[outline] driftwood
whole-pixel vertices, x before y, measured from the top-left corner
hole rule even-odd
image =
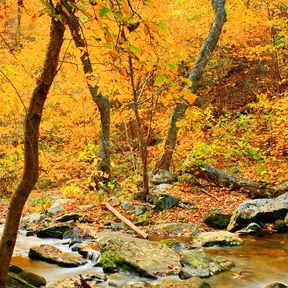
[[[79,287],[84,288],[92,288],[83,277],[81,274],[79,274],[81,286]]]
[[[247,193],[250,197],[255,198],[263,198],[273,196],[273,197],[278,196],[288,191],[288,181],[283,181],[279,186],[274,186],[270,183],[261,181],[246,180],[242,178],[234,176],[228,173],[216,168],[210,164],[202,163],[189,168],[184,172],[190,173],[200,178],[213,183],[220,187],[227,187],[233,190],[239,190]]]
[[[148,234],[141,230],[137,227],[129,220],[126,218],[121,214],[114,208],[108,203],[106,202],[105,204],[106,208],[110,211],[119,219],[129,227],[137,234],[143,238],[146,239],[148,238]]]

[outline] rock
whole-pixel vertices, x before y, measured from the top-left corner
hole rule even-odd
[[[266,286],[264,287],[266,288],[287,288],[288,286],[287,286],[284,284],[277,282],[275,282],[270,284]]]
[[[107,285],[103,286],[103,282],[107,281],[107,276],[103,273],[95,271],[94,273],[95,268],[93,269],[92,269],[86,268],[90,270],[84,274],[81,274],[81,278],[92,288],[97,287],[107,287]],[[76,276],[76,275],[68,277],[67,277],[63,280],[60,281],[55,284],[48,286],[51,288],[72,288],[89,287],[82,284],[81,285],[80,274]]]
[[[73,212],[67,214],[65,214],[56,218],[56,221],[61,222],[72,221],[70,220],[77,221],[81,216],[81,215],[77,213]]]
[[[117,270],[132,270],[145,277],[155,278],[158,276],[174,274],[179,272],[180,268],[180,256],[172,249],[163,244],[142,239],[120,235],[113,235],[113,236],[104,238],[99,240],[101,252],[100,262],[104,271],[114,272]]]
[[[52,227],[44,228],[38,231],[37,233],[37,237],[42,238],[54,238],[63,239],[63,237],[64,233],[70,230],[72,230],[72,223],[67,223],[69,224],[64,224],[56,225]]]
[[[159,171],[154,175],[153,176],[151,180],[151,183],[155,185],[163,184],[167,184],[175,182],[177,182],[177,176],[166,170],[159,169]]]
[[[82,211],[87,211],[96,207],[96,204],[90,204],[86,205],[81,205],[76,209]]]
[[[207,216],[204,221],[204,223],[210,227],[217,229],[226,229],[230,221],[231,215],[227,215],[219,212],[215,212],[211,211]]]
[[[142,206],[136,206],[135,209],[135,214],[138,216],[143,214],[147,211],[146,207],[141,205]]]
[[[218,231],[214,232],[204,232],[200,233],[193,237],[192,241],[193,247],[202,247],[221,246],[219,247],[228,246],[238,246],[243,245],[243,240],[234,234],[230,232],[226,231]]]
[[[48,209],[48,213],[51,215],[53,215],[57,214],[61,212],[63,212],[66,210],[63,208],[63,204],[64,204],[70,201],[69,199],[57,199],[52,206]]]
[[[41,245],[39,246],[30,248],[29,253],[29,258],[36,260],[41,260],[49,263],[56,264],[61,267],[77,267],[85,264],[88,262],[79,255],[75,253],[65,253],[63,252],[59,249],[51,245]]]
[[[130,202],[125,200],[126,201],[122,201],[120,205],[120,206],[123,210],[128,211],[132,209],[132,206]]]
[[[26,216],[21,219],[21,227],[27,230],[35,230],[36,227],[45,216],[44,214],[37,213],[33,213],[31,214]]]
[[[200,232],[197,227],[197,226],[193,224],[174,222],[176,223],[166,223],[158,224],[151,226],[147,233],[151,234],[166,235],[170,236],[183,235],[189,237],[190,237]]]
[[[10,265],[9,268],[7,284],[7,288],[28,288],[41,287],[46,286],[46,281],[44,277],[35,274],[28,271],[24,270],[21,268],[14,265]]]
[[[254,223],[250,223],[249,225],[238,231],[236,232],[239,234],[243,235],[250,234],[254,234],[260,231],[261,229],[261,228],[258,224],[253,222]]]
[[[180,261],[183,266],[179,274],[180,279],[188,279],[192,277],[201,277],[199,278],[208,277],[226,271],[230,269],[227,264],[227,260],[223,257],[220,261],[219,257],[217,260],[212,259],[209,255],[202,251],[188,251],[181,257]],[[223,265],[220,263],[224,262]]]
[[[161,211],[170,209],[177,205],[179,201],[180,200],[176,198],[167,194],[161,194],[161,195],[157,201],[155,203],[154,210],[157,211]]]
[[[92,230],[85,228],[81,229],[83,228],[74,227],[71,234],[71,238],[70,240],[69,247],[72,247],[72,251],[77,251],[78,249],[78,248],[74,250],[74,245],[79,244],[81,244],[85,241],[87,245],[87,241],[89,242],[92,240],[94,240],[94,236],[92,234],[94,234],[93,230]]]
[[[192,277],[192,278],[186,280],[166,279],[160,284],[152,287],[156,288],[210,288],[211,286],[206,282],[201,279],[196,277]]]
[[[156,191],[163,192],[168,191],[168,192],[172,190],[173,189],[173,185],[169,184],[160,184],[151,189],[154,191]]]
[[[276,220],[273,224],[273,229],[276,230],[276,231],[281,233],[286,232],[288,231],[288,227],[285,222],[285,220],[281,220],[280,219]]]
[[[239,230],[247,225],[252,222],[261,223],[272,223],[276,220],[280,219],[284,219],[288,211],[288,192],[287,192],[274,199],[259,199],[246,201],[239,205],[237,209],[234,212],[232,216],[229,224],[227,228],[230,231],[234,231]]]

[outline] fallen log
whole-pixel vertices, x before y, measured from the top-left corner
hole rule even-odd
[[[143,238],[146,239],[148,238],[148,234],[141,230],[136,226],[129,220],[126,218],[121,214],[107,202],[106,201],[105,205],[107,209],[111,212],[119,219],[129,227],[137,234]]]
[[[250,197],[255,198],[260,198],[275,197],[280,195],[288,191],[288,181],[283,181],[279,186],[274,186],[267,182],[262,181],[246,180],[242,178],[234,176],[209,164],[205,163],[199,163],[197,164],[186,168],[184,172],[192,174],[199,178],[203,179],[207,181],[212,182],[219,187],[225,187],[230,188],[233,190],[238,190],[247,193]]]

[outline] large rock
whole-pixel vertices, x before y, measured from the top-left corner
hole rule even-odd
[[[227,215],[217,211],[210,211],[208,215],[206,217],[204,221],[204,223],[210,227],[217,229],[226,229],[229,224],[231,217],[231,215]]]
[[[174,236],[181,235],[190,237],[200,232],[195,224],[183,223],[175,222],[173,223],[167,223],[157,224],[150,227],[148,231],[150,235],[151,234],[171,236]]]
[[[162,283],[152,287],[156,288],[207,288],[211,287],[208,283],[199,278],[195,277],[192,277],[192,278],[185,280],[167,279],[165,279]]]
[[[42,238],[56,238],[63,239],[63,236],[67,231],[72,230],[73,226],[74,223],[62,223],[64,224],[53,225],[55,226],[44,228],[42,229],[37,232],[37,237]]]
[[[55,219],[56,221],[61,222],[73,221],[77,221],[81,216],[81,214],[74,212],[70,212],[72,213],[68,213],[60,216]]]
[[[271,223],[279,219],[284,219],[288,211],[288,192],[278,197],[273,199],[259,199],[246,201],[239,205],[237,209],[234,212],[232,216],[229,224],[227,228],[230,231],[235,231],[240,229],[246,226],[251,222],[262,223]]]
[[[30,272],[23,269],[14,265],[10,265],[9,268],[7,284],[7,288],[30,288],[41,287],[46,286],[46,281],[43,277]]]
[[[41,245],[39,246],[30,248],[29,253],[29,258],[36,260],[41,260],[49,263],[56,264],[61,267],[77,267],[85,264],[88,262],[79,255],[80,254],[72,253],[67,253],[63,252],[59,249],[51,245]]]
[[[45,215],[43,214],[37,213],[33,213],[24,217],[22,217],[21,222],[21,227],[27,230],[35,230],[37,226],[40,222],[40,221],[44,219]]]
[[[224,246],[238,246],[243,245],[243,240],[234,234],[230,232],[226,231],[217,231],[215,232],[204,232],[196,235],[192,240],[193,247],[204,247],[219,246],[223,247]]]
[[[222,272],[227,271],[235,265],[224,257],[220,257],[213,259],[206,253],[202,251],[189,251],[185,252],[180,261],[183,266],[178,276],[182,279],[188,279],[192,277],[198,277],[202,278],[211,276]]]
[[[180,269],[180,256],[172,249],[163,244],[146,240],[120,235],[114,235],[103,239],[99,240],[100,247],[102,254],[100,258],[100,262],[104,271],[112,271],[118,269],[130,270],[138,272],[141,275],[152,278],[156,278],[158,276],[174,274],[178,273]]]
[[[171,196],[167,194],[161,194],[157,200],[155,202],[154,210],[157,211],[161,211],[170,209],[177,205],[179,203],[179,199],[178,199],[175,197]]]
[[[159,171],[152,177],[151,182],[156,185],[177,182],[177,176],[166,170],[159,169]]]

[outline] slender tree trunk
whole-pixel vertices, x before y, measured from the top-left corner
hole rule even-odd
[[[24,141],[24,169],[22,178],[16,190],[13,194],[9,206],[3,233],[1,238],[0,249],[0,288],[5,288],[8,271],[17,236],[18,229],[23,208],[27,199],[38,179],[39,167],[38,147],[39,133],[39,128],[45,101],[51,85],[56,74],[60,50],[63,42],[63,37],[65,28],[61,22],[52,19],[50,34],[50,39],[42,72],[34,90],[32,96],[25,120]]]
[[[205,68],[208,62],[211,58],[214,50],[220,37],[222,30],[223,26],[226,21],[225,0],[212,0],[212,4],[215,15],[215,18],[210,30],[209,34],[202,45],[199,53],[196,59],[192,69],[187,73],[187,77],[192,81],[192,85],[188,88],[195,94],[203,74]],[[177,136],[178,130],[177,125],[177,121],[184,116],[188,106],[183,99],[179,99],[181,101],[175,105],[170,117],[169,125],[164,146],[164,151],[160,158],[156,164],[153,173],[157,173],[158,169],[169,170],[173,154],[177,141]],[[201,105],[201,99],[197,98],[195,104],[199,106]]]
[[[149,179],[148,174],[147,159],[148,155],[147,148],[147,143],[145,143],[143,135],[142,128],[141,118],[139,114],[139,103],[138,105],[139,100],[137,95],[137,91],[134,79],[134,71],[132,59],[131,55],[129,55],[128,58],[129,72],[130,70],[129,75],[131,80],[131,84],[133,91],[133,97],[134,111],[136,122],[137,135],[138,135],[139,150],[142,164],[142,171],[143,189],[141,194],[141,198],[146,201],[146,198],[149,193]]]
[[[98,92],[98,84],[94,85],[90,84],[93,80],[93,68],[90,59],[87,44],[80,26],[79,20],[74,14],[70,6],[65,5],[66,10],[64,15],[68,25],[76,47],[80,49],[82,54],[81,59],[83,69],[89,90],[91,95],[99,110],[100,114],[101,125],[100,129],[99,150],[100,162],[99,160],[96,168],[110,176],[111,175],[110,154],[110,102],[108,97],[104,96]]]
[[[21,21],[23,6],[23,0],[18,0],[17,3],[17,30],[16,41],[16,45],[18,48],[22,48],[21,37]]]

